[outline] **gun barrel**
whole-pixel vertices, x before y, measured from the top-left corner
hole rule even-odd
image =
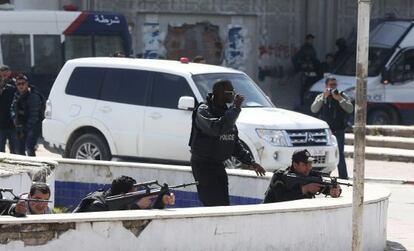
[[[190,186],[198,185],[198,181],[197,181],[190,183],[186,183],[178,185],[173,186],[169,186],[170,189],[180,188]]]
[[[337,184],[346,186],[350,187],[348,186],[353,186],[353,184],[349,183],[337,182]]]
[[[13,192],[13,189],[7,188],[0,188],[0,192],[11,192],[9,193]]]
[[[141,182],[143,183],[138,183],[134,184],[134,187],[144,186],[155,185],[153,184],[158,184],[158,181],[156,180],[150,180],[152,181]]]

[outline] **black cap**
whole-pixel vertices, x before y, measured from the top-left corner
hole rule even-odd
[[[1,65],[0,67],[0,71],[5,71],[10,70],[10,67],[6,65]]]
[[[23,80],[28,81],[28,80],[27,76],[21,73],[19,74],[14,78],[17,80]]]
[[[313,162],[314,160],[314,159],[311,155],[308,150],[304,149],[306,150],[301,150],[294,152],[294,154],[292,156],[292,161],[295,162],[305,162],[303,163]]]

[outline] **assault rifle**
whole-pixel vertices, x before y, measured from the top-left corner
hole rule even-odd
[[[7,212],[11,205],[20,201],[33,202],[48,202],[46,203],[53,202],[48,200],[35,199],[21,198],[21,196],[19,196],[13,193],[13,189],[7,188],[0,188],[0,215],[8,214],[7,213]],[[8,193],[12,195],[14,197],[11,199],[4,199],[2,193]]]
[[[297,175],[293,173],[289,173],[285,175],[286,177],[287,182],[291,185],[298,184],[302,184],[304,185],[312,183],[317,183],[329,188],[335,188],[339,185],[348,186],[353,186],[353,185],[349,183],[339,182],[337,177],[323,176],[325,175],[319,176],[303,176]]]
[[[159,184],[157,180],[153,180],[155,181],[150,181],[142,183],[135,184],[134,187],[138,188],[144,187],[144,189],[137,191],[124,194],[115,195],[111,196],[107,196],[105,199],[106,204],[109,210],[118,210],[123,209],[135,204],[139,199],[150,196],[156,195],[158,196],[157,200],[162,200],[162,196],[170,194],[173,189],[179,188],[183,188],[189,186],[198,185],[198,182],[186,183],[178,185],[172,186],[167,185],[169,184],[164,183],[163,185]],[[155,188],[150,186],[156,186]]]
[[[53,202],[48,200],[34,199],[22,198],[22,197],[17,195],[13,193],[13,189],[5,188],[0,188],[0,191],[1,193],[6,192],[12,195],[13,197],[13,199],[3,199],[3,197],[4,196],[0,195],[0,202],[3,202],[16,203],[20,201],[35,202],[46,202],[48,203]]]

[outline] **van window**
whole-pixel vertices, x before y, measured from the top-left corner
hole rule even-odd
[[[136,105],[145,105],[147,89],[149,85],[149,72],[140,70],[124,69],[113,69],[113,68],[106,71],[104,82],[101,93],[101,99],[103,100]]]
[[[30,72],[31,63],[30,54],[30,35],[1,35],[1,49],[3,56],[3,60],[4,64],[8,65],[13,71],[24,72]]]
[[[391,82],[396,83],[414,79],[414,50],[408,50],[404,52],[403,52],[393,64],[390,69],[391,75]]]
[[[154,73],[154,80],[152,90],[150,106],[157,107],[173,109],[178,109],[178,102],[180,97],[184,96],[188,96],[195,97],[188,83],[185,78],[180,76],[164,73]]]
[[[65,60],[74,59],[72,58],[88,57],[93,55],[92,42],[92,36],[82,35],[69,35],[71,36],[66,36],[64,46],[65,56]]]
[[[121,37],[117,36],[110,36],[99,35],[95,36],[94,35],[95,52],[95,56],[98,57],[105,57],[112,56],[115,51],[123,51],[122,42],[122,41]]]
[[[53,73],[57,74],[62,66],[62,55],[60,39],[60,35],[34,35],[34,47],[35,73],[42,74],[48,74]]]
[[[74,70],[70,78],[65,90],[67,94],[77,96],[90,98],[97,99],[99,96],[99,92],[101,88],[102,83],[105,71],[105,68],[87,67],[78,67],[74,69]]]

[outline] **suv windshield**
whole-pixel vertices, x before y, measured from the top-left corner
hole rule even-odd
[[[393,47],[395,46],[405,33],[411,26],[411,23],[406,21],[392,21],[388,22],[383,22],[377,25],[371,30],[370,35],[369,59],[368,72],[368,76],[374,76],[378,75],[385,64],[387,60],[391,55],[393,51]],[[349,75],[354,76],[356,73],[356,51],[354,48],[354,52],[350,54],[338,68],[337,68],[335,73],[339,75]]]
[[[223,79],[230,80],[236,92],[237,93],[245,96],[245,100],[243,103],[243,107],[274,107],[274,106],[263,93],[250,78],[243,74],[233,73],[213,73],[209,74],[203,74],[193,75],[192,77],[197,87],[204,99],[207,95],[212,89],[215,82],[219,79]]]

